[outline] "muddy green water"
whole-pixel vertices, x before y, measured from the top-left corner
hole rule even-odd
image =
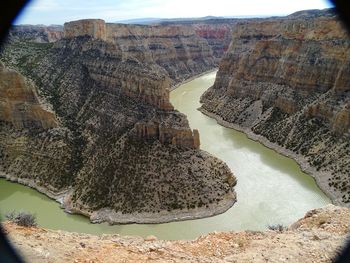
[[[175,108],[187,115],[192,128],[199,129],[201,140],[201,148],[224,160],[233,171],[238,180],[238,184],[235,188],[238,198],[237,203],[225,213],[210,218],[162,224],[144,225],[120,225],[110,226],[106,224],[92,224],[83,216],[66,214],[60,209],[59,204],[34,190],[27,187],[0,179],[0,210],[2,215],[13,210],[21,210],[30,211],[36,214],[39,225],[47,228],[98,234],[103,233],[116,233],[126,235],[138,235],[143,236],[154,235],[162,239],[193,239],[205,233],[216,231],[243,230],[262,230],[272,224],[281,224],[288,225],[304,215],[308,210],[326,205],[331,202],[319,189],[312,178],[301,171],[296,162],[279,154],[248,138],[243,133],[217,125],[216,121],[202,114],[198,111],[200,95],[213,84],[216,72],[212,72],[183,85],[171,92],[171,100]]]

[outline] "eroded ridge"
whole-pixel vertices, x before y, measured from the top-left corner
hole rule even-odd
[[[50,109],[55,126],[45,125],[38,129],[29,122],[25,127],[17,127],[9,120],[17,116],[13,110],[11,118],[2,118],[0,147],[2,176],[31,186],[61,201],[67,210],[87,215],[95,222],[106,221],[113,223],[145,222],[154,223],[204,217],[224,212],[234,204],[236,198],[233,190],[236,180],[227,165],[218,159],[199,149],[200,142],[198,131],[190,129],[186,116],[175,110],[169,101],[169,88],[176,78],[170,78],[167,70],[154,60],[160,49],[137,50],[139,43],[138,27],[130,27],[128,31],[124,30],[110,32],[109,28],[116,29],[100,20],[83,20],[65,24],[64,37],[54,43],[38,43],[16,37],[9,40],[1,55],[1,60],[6,66],[17,70],[19,78],[25,78],[32,83],[31,88],[39,107]],[[190,42],[197,37],[190,32],[186,33],[175,27],[169,27],[155,32],[174,50],[176,45],[168,35],[186,39]],[[141,41],[155,41],[155,34],[152,30]],[[29,119],[30,111],[26,110],[20,114],[22,119]],[[177,59],[171,60],[176,69],[181,56],[177,53]],[[127,27],[119,25],[120,30]],[[196,49],[194,44],[189,49]],[[180,79],[185,78],[185,72]]]

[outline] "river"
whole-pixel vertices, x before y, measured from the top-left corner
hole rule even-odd
[[[126,235],[136,235],[143,236],[154,235],[161,239],[193,239],[203,234],[215,231],[246,230],[264,230],[269,225],[279,224],[288,225],[304,215],[306,211],[329,204],[330,200],[319,189],[313,179],[302,171],[294,160],[283,156],[248,138],[244,133],[223,127],[217,124],[216,121],[204,115],[198,111],[200,95],[213,84],[216,72],[212,72],[184,84],[171,92],[171,101],[176,108],[187,115],[192,129],[199,129],[201,141],[201,148],[226,162],[237,178],[238,182],[235,188],[238,200],[233,207],[223,214],[209,218],[161,224],[138,224],[109,226],[108,224],[90,224],[87,218],[79,215],[70,215],[63,212],[58,203],[30,188],[0,179],[0,208],[2,219],[7,212],[14,210],[29,211],[36,214],[38,225],[47,228],[96,234],[107,233],[116,233]]]

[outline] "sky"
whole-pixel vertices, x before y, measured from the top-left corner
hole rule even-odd
[[[96,1],[86,0],[32,0],[16,20],[14,24],[63,24],[64,22],[87,18],[98,18],[103,19],[107,22],[113,22],[130,19],[141,18],[180,18],[193,17],[216,16],[257,16],[286,15],[300,10],[313,9],[322,9],[332,7],[331,3],[326,0],[100,0]]]

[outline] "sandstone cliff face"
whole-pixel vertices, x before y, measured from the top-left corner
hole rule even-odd
[[[104,40],[113,44],[122,51],[122,59],[132,59],[140,63],[149,62],[154,62],[166,70],[170,77],[171,84],[173,85],[200,73],[214,68],[217,64],[214,60],[212,51],[206,40],[197,36],[193,28],[174,25],[164,26],[148,26],[115,24],[107,24],[102,20],[91,20],[74,21],[65,24],[65,37],[68,38],[79,36],[89,35],[96,39]]]
[[[71,158],[71,141],[67,138],[70,132],[61,127],[54,113],[48,110],[44,101],[39,100],[34,84],[17,72],[13,70],[9,70],[0,63],[0,169],[0,173],[6,173],[13,179],[26,183],[28,178],[35,182],[39,188],[58,189],[73,182],[70,174],[73,166]]]
[[[0,121],[11,123],[14,127],[19,129],[26,128],[34,128],[44,130],[57,127],[58,125],[54,114],[44,109],[39,102],[34,88],[23,76],[16,72],[7,69],[0,63],[0,114]]]
[[[195,30],[195,34],[207,40],[213,51],[213,55],[217,58],[219,63],[224,54],[227,50],[232,39],[232,30],[234,26],[234,20],[226,23],[223,20],[221,23],[205,24],[194,24],[193,26]]]
[[[207,20],[203,20],[168,22],[164,22],[160,25],[174,25],[191,28],[197,36],[206,40],[213,51],[213,56],[218,64],[231,43],[232,37],[232,30],[236,23],[243,20],[241,19],[209,19]]]
[[[350,42],[346,32],[330,11],[320,11],[312,14],[299,14],[280,19],[266,19],[258,21],[239,23],[234,28],[232,45],[221,63],[214,86],[201,97],[203,111],[213,114],[228,124],[234,124],[251,134],[260,135],[261,140],[267,139],[266,143],[286,153],[285,149],[301,163],[303,167],[316,176],[318,182],[337,203],[350,204],[350,176],[349,114],[350,86],[349,75]]]
[[[27,133],[7,122],[1,142],[7,144],[8,137],[14,137],[13,141],[19,141],[18,135],[28,144],[19,145],[14,142],[8,147],[2,147],[3,161],[2,172],[12,179],[30,184],[34,187],[45,186],[41,189],[51,195],[65,192],[64,205],[69,210],[89,215],[94,221],[125,222],[161,222],[170,221],[174,219],[181,220],[183,216],[203,216],[224,211],[232,205],[236,197],[232,189],[235,180],[227,165],[199,149],[199,133],[190,130],[186,116],[174,110],[169,101],[170,80],[166,71],[151,59],[146,57],[141,60],[124,50],[118,39],[104,41],[99,30],[88,21],[85,25],[67,24],[66,37],[53,44],[48,44],[12,42],[4,49],[0,60],[33,80],[37,86],[40,94],[52,107],[60,122],[59,128],[49,129],[44,134],[33,131]],[[53,185],[43,177],[38,176],[39,171],[29,169],[27,173],[21,172],[24,161],[43,171],[47,171],[52,162],[43,162],[48,152],[57,154],[52,157],[60,167],[55,166],[50,176],[58,179],[64,171],[67,176],[57,184]],[[55,139],[47,138],[46,134],[55,134]],[[71,36],[72,27],[79,30]],[[17,148],[16,155],[8,155]]]
[[[171,86],[184,80],[208,70],[212,69],[218,65],[218,63],[231,42],[232,32],[232,27],[237,23],[238,19],[213,19],[201,21],[173,22],[169,22],[156,25],[144,25],[106,24],[103,20],[97,19],[84,19],[65,23],[64,28],[59,26],[31,26],[27,25],[15,26],[11,31],[9,35],[9,40],[17,40],[42,43],[47,42],[55,42],[65,36],[67,38],[90,35],[96,39],[106,40],[119,46],[124,51],[123,56],[132,57],[140,61],[153,61],[164,68],[169,74],[171,81]]]
[[[70,38],[80,36],[90,36],[97,39],[106,40],[106,25],[104,21],[105,20],[97,19],[82,19],[84,20],[79,20],[65,23],[64,26],[64,37],[66,38]]]
[[[191,130],[186,128],[187,123],[183,121],[187,120],[181,114],[172,115],[160,113],[153,117],[150,121],[146,122],[139,122],[135,125],[136,135],[137,138],[141,138],[143,140],[151,140],[157,139],[163,144],[168,144],[195,149],[199,149],[200,143],[199,135],[198,130]]]
[[[279,230],[229,232],[223,233],[211,233],[190,241],[169,241],[159,240],[151,236],[146,238],[136,237],[128,237],[117,235],[105,235],[99,236],[73,233],[37,228],[26,228],[9,223],[5,223],[5,232],[27,262],[45,262],[52,261],[57,262],[80,261],[109,262],[199,262],[207,263],[216,262],[220,263],[229,262],[252,262],[256,263],[269,262],[291,262],[295,263],[312,262],[329,263],[334,261],[347,240],[347,236],[350,232],[349,218],[350,214],[349,209],[330,205],[324,208],[310,211],[302,218],[286,229]]]

